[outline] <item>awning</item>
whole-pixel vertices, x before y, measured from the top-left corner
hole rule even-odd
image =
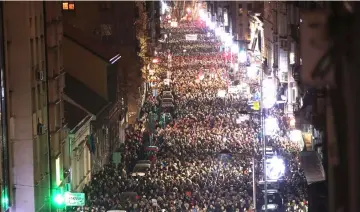
[[[300,159],[301,167],[304,171],[305,176],[308,184],[310,184],[323,181],[325,180],[325,173],[320,156],[317,152],[313,151],[302,151],[300,155]]]

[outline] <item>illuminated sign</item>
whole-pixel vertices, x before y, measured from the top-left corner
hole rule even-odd
[[[65,195],[65,205],[68,206],[84,206],[85,204],[85,194],[83,193],[76,193],[66,192]]]

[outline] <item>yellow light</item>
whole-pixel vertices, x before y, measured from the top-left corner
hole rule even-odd
[[[75,8],[75,4],[73,3],[69,3],[69,10],[74,10]]]
[[[60,158],[58,157],[55,162],[55,167],[56,165],[55,169],[56,173],[56,184],[58,187],[61,183],[61,178],[60,174],[61,176],[60,165]]]
[[[295,126],[296,122],[297,121],[293,118],[291,118],[290,121],[290,126],[293,127]]]
[[[69,8],[69,4],[67,2],[63,2],[62,5],[62,9],[64,10],[68,10]]]

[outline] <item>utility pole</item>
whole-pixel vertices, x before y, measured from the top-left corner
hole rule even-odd
[[[278,39],[279,41],[278,34],[278,4],[282,2],[271,2],[271,4],[274,4],[274,8],[272,8],[272,15],[273,21],[272,19],[273,25],[272,23],[273,33],[273,72],[274,76],[277,76],[278,72],[279,58],[279,46]]]
[[[261,141],[263,145],[263,153],[262,151],[263,157],[263,171],[264,189],[264,200],[265,212],[267,212],[267,180],[266,175],[267,177],[266,168],[266,146],[265,127],[264,115],[263,96],[263,78],[264,72],[262,69],[260,79],[260,109],[261,127]]]

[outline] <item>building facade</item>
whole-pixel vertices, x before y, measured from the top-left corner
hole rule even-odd
[[[12,211],[51,211],[51,198],[53,191],[57,189],[55,181],[56,175],[56,158],[62,154],[61,143],[66,136],[63,131],[61,98],[62,88],[64,83],[61,77],[61,47],[56,44],[61,38],[61,26],[54,21],[60,17],[56,10],[59,4],[55,2],[3,2],[4,46],[7,82],[8,88],[4,92],[9,100],[7,104],[7,118],[9,125],[8,129],[10,142],[9,149],[11,157],[10,163],[12,167],[10,179],[14,189],[9,197]],[[55,40],[55,44],[51,42]]]
[[[7,105],[7,97],[6,93],[7,89],[6,77],[5,66],[5,59],[4,42],[1,42],[0,47],[0,55],[1,53],[0,61],[0,79],[1,91],[0,98],[1,96],[0,107],[1,118],[0,127],[0,134],[1,132],[0,140],[1,138],[0,145],[0,159],[1,163],[0,170],[0,178],[1,186],[0,184],[2,202],[1,206],[0,211],[8,211],[10,204],[10,194],[11,190],[10,177],[11,177],[10,170],[11,172],[10,165],[9,145],[8,132]],[[3,20],[4,6],[2,2],[0,5],[0,19],[1,17],[0,24],[1,22],[0,40],[3,41],[4,39]]]

